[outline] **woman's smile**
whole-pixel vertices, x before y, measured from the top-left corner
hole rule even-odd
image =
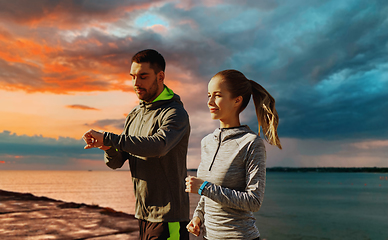
[[[209,109],[211,113],[214,113],[219,110],[216,108],[209,108]]]

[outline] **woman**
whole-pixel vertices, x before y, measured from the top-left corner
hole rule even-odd
[[[259,84],[246,78],[242,73],[236,70],[227,70],[217,73],[208,84],[208,105],[212,119],[218,119],[221,127],[201,140],[201,160],[196,177],[190,176],[186,178],[186,192],[201,194],[200,200],[191,221],[187,226],[188,231],[198,236],[201,230],[201,226],[204,225],[203,232],[205,239],[259,239],[260,234],[255,224],[254,212],[260,209],[264,195],[266,170],[265,165],[266,152],[264,143],[260,136],[260,126],[263,130],[265,138],[270,144],[277,146],[281,149],[281,145],[277,134],[278,118],[273,97]],[[248,104],[252,94],[259,126],[259,134],[254,133],[247,125],[241,125],[239,116]]]

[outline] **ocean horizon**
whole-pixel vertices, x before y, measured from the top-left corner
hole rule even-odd
[[[260,210],[254,214],[257,220],[256,224],[261,234],[262,239],[270,240],[295,239],[364,239],[388,240],[388,173],[358,173],[296,172],[267,172],[267,180],[264,201]],[[68,202],[91,204],[107,207],[130,214],[134,214],[135,199],[129,170],[111,171],[26,171],[0,170],[0,189],[7,191],[30,193]],[[190,194],[192,210],[200,197],[194,194]],[[195,172],[191,171],[187,174],[195,175]]]

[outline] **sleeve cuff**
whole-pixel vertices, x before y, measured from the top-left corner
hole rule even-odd
[[[209,182],[208,181],[204,181],[202,185],[200,187],[198,191],[198,194],[201,195],[202,195],[202,192],[203,190]]]
[[[204,218],[203,213],[199,211],[195,211],[193,215],[193,218],[198,217],[201,221],[202,224],[204,222]]]
[[[109,146],[109,142],[108,144],[109,140],[109,132],[104,132],[103,139],[103,143],[105,146]]]

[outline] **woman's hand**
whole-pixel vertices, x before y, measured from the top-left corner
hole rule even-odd
[[[186,229],[187,227],[188,232],[189,232],[198,237],[200,233],[201,229],[200,230],[201,225],[201,221],[199,217],[194,217],[187,226]]]
[[[200,188],[204,181],[196,177],[192,176],[187,176],[185,180],[186,180],[186,187],[185,192],[192,193],[198,193],[199,188]]]

